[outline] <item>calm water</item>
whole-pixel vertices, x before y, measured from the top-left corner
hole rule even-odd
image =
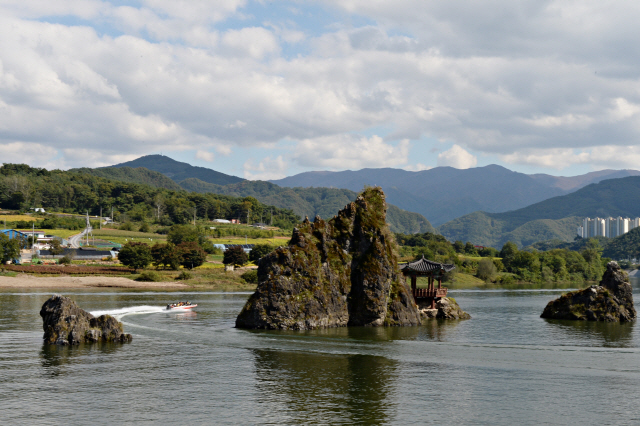
[[[120,315],[127,332],[134,334],[133,344],[67,348],[43,347],[39,309],[51,293],[25,292],[0,292],[0,423],[33,425],[142,424],[355,424],[514,425],[573,424],[577,425],[640,424],[640,325],[557,322],[538,318],[547,302],[561,293],[555,290],[532,291],[456,291],[452,294],[474,319],[460,322],[433,322],[421,327],[382,329],[351,328],[304,332],[275,332],[234,330],[233,323],[248,294],[67,291],[81,307],[92,312],[109,311]],[[197,313],[159,312],[167,302],[187,299],[198,303]]]

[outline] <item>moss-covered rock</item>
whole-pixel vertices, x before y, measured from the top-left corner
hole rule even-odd
[[[69,345],[74,345],[87,342],[129,342],[133,339],[130,334],[125,334],[121,323],[109,315],[103,315],[97,318],[78,307],[74,301],[67,297],[54,295],[43,304],[39,315],[43,318],[44,344]]]
[[[398,268],[395,242],[386,225],[386,204],[384,194],[380,188],[368,188],[353,202],[348,205],[329,221],[325,221],[318,217],[312,223],[307,219],[294,231],[288,246],[278,248],[260,260],[258,271],[258,287],[255,293],[251,296],[236,320],[236,326],[242,328],[287,329],[306,329],[347,326],[416,325],[420,323],[419,313],[403,277]]]
[[[549,302],[541,315],[542,318],[596,321],[619,322],[634,321],[637,315],[634,305],[631,285],[625,272],[621,270],[617,262],[613,261],[607,264],[607,268],[599,285],[568,293],[553,301]]]

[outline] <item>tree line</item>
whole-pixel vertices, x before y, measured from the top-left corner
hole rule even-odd
[[[253,197],[236,197],[209,193],[203,194],[157,188],[146,185],[115,181],[99,177],[72,171],[48,170],[41,168],[33,168],[24,164],[4,164],[0,169],[0,208],[12,210],[25,211],[34,207],[42,207],[60,212],[99,215],[102,207],[102,216],[110,216],[113,208],[114,219],[120,221],[154,222],[167,226],[174,224],[187,224],[195,218],[213,219],[219,218],[254,223],[273,214],[273,226],[290,229],[299,221],[298,217],[293,211],[263,204]]]

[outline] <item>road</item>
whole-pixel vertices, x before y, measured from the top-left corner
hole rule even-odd
[[[69,246],[71,248],[79,248],[82,238],[92,231],[92,227],[88,226],[79,234],[74,235],[68,238]]]

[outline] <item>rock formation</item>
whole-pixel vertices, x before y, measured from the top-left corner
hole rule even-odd
[[[412,296],[398,267],[394,240],[386,225],[386,206],[384,194],[380,188],[368,188],[353,202],[348,205],[329,221],[316,217],[313,223],[306,219],[299,228],[294,229],[292,237],[287,247],[280,247],[260,260],[258,271],[258,287],[255,293],[251,296],[236,320],[236,326],[240,328],[285,329],[299,330],[343,326],[379,326],[416,325],[420,323],[420,316]]]
[[[97,318],[78,307],[74,301],[67,297],[54,295],[43,304],[39,315],[43,318],[44,338],[45,344],[68,345],[74,345],[86,342],[130,342],[133,337],[129,334],[124,334],[122,324],[109,315],[103,315]]]
[[[542,318],[618,322],[634,321],[636,317],[636,311],[634,307],[631,285],[625,272],[621,270],[617,262],[612,261],[607,264],[607,268],[599,285],[568,293],[555,300],[548,303],[541,316]]]
[[[430,302],[422,307],[419,303],[418,309],[423,319],[469,319],[472,317],[460,308],[455,299],[451,297],[442,297],[436,301],[436,309],[430,309]]]

